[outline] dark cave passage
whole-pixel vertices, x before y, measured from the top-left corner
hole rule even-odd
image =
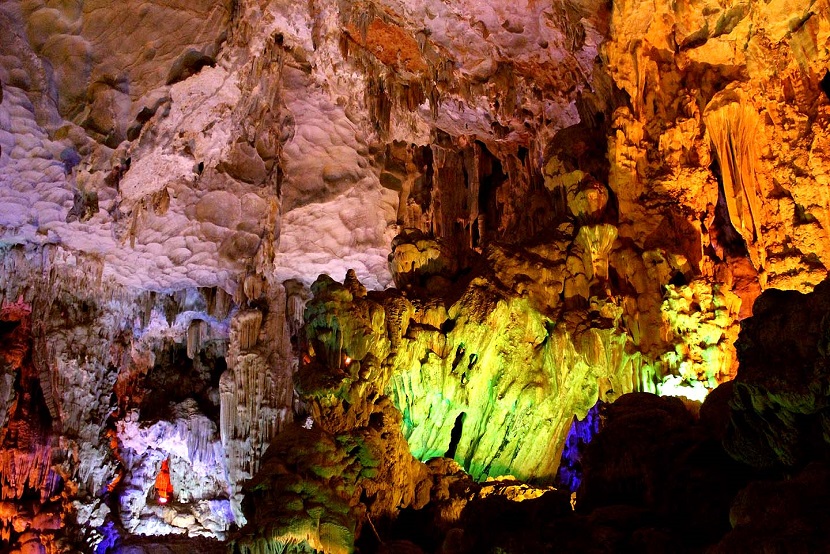
[[[457,417],[451,434],[451,438],[449,446],[444,457],[450,458],[454,458],[462,435],[463,427],[463,423],[466,416],[466,412],[461,412]]]

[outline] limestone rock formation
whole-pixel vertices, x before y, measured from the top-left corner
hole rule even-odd
[[[827,345],[830,290],[826,280],[809,295],[792,292],[770,291],[761,296],[756,304],[756,316],[746,322],[737,343],[741,368],[734,382],[733,408],[724,443],[731,455],[755,467],[801,466],[808,460],[821,459],[828,447],[826,430],[830,413],[826,386],[830,375]]]
[[[631,104],[616,110],[613,124],[617,131],[608,142],[613,165],[609,185],[619,194],[620,210],[630,223],[622,227],[624,236],[645,237],[653,231],[660,219],[639,229],[632,214],[650,209],[637,199],[648,196],[655,205],[663,199],[680,202],[697,215],[687,218],[696,232],[715,248],[715,265],[726,262],[723,270],[701,268],[705,273],[723,271],[737,276],[730,259],[743,248],[750,259],[761,287],[808,289],[826,275],[824,227],[823,172],[800,168],[822,166],[820,143],[826,133],[827,95],[821,84],[827,72],[826,28],[828,23],[826,5],[775,3],[758,7],[735,3],[707,10],[696,4],[679,11],[635,2],[614,7],[615,38],[607,43],[608,60],[615,83],[629,95]],[[686,256],[696,260],[696,253],[687,249]]]
[[[826,481],[825,297],[830,254],[830,6],[826,0],[748,2],[507,2],[366,0],[139,2],[6,0],[0,8],[0,550],[31,552],[202,550],[442,551],[457,552],[550,550],[554,546],[661,551],[677,549],[683,530],[665,519],[682,516],[705,528],[695,547],[728,551],[790,533],[752,506],[773,495],[820,505]],[[602,401],[600,438],[572,449],[575,425]],[[726,452],[755,478],[794,475],[792,483],[751,484],[738,495]],[[549,491],[567,448],[560,484],[571,484],[584,469],[579,513],[568,512],[565,492]],[[824,538],[809,513],[792,511],[807,550]],[[733,531],[723,517],[731,500]]]

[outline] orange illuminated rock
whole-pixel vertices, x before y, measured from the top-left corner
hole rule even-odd
[[[155,487],[158,504],[166,504],[172,500],[174,491],[170,477],[169,462],[169,458],[163,461],[158,475],[155,482]]]
[[[364,35],[356,28],[351,26],[347,28],[350,38],[362,46],[384,64],[393,68],[400,68],[410,72],[417,73],[425,71],[427,66],[419,50],[418,44],[412,36],[399,26],[387,23],[376,17],[369,25]]]

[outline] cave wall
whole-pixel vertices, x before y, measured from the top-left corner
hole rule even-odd
[[[267,444],[292,417],[291,358],[285,308],[286,292],[270,292],[260,278],[251,276],[240,288],[244,296],[235,299],[217,288],[200,288],[171,293],[129,291],[105,278],[101,262],[81,261],[59,247],[48,247],[32,255],[17,247],[4,250],[3,348],[4,462],[3,471],[4,541],[40,544],[49,551],[94,550],[99,543],[115,547],[128,535],[166,535],[223,539],[231,527],[244,525],[241,487],[256,471]],[[172,496],[162,499],[158,479],[163,463],[168,467]]]
[[[827,276],[830,85],[830,8],[825,1],[659,5],[641,2],[500,3],[313,0],[306,2],[49,2],[13,0],[0,4],[0,290],[3,542],[51,551],[117,547],[142,534],[237,541],[241,549],[297,541],[330,549],[351,548],[367,517],[387,518],[403,507],[423,507],[442,485],[420,462],[448,455],[477,480],[507,474],[546,485],[554,480],[571,423],[596,404],[636,390],[698,398],[738,372],[735,339],[757,296],[767,288],[807,292]],[[269,517],[243,503],[248,496],[279,505],[288,493],[302,497],[267,534],[248,531]],[[166,461],[176,501],[159,504],[156,483]],[[280,454],[305,443],[318,444],[338,463],[310,462],[315,449]]]

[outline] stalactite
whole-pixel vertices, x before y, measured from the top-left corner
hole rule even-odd
[[[503,155],[500,160],[506,171],[507,179],[506,185],[499,188],[496,196],[501,214],[498,224],[499,230],[502,235],[509,236],[514,240],[532,236],[535,232],[533,218],[527,213],[529,208],[528,201],[531,190],[530,176],[526,164],[526,158],[514,152]]]
[[[241,289],[244,293],[245,297],[248,301],[254,301],[261,298],[266,284],[261,274],[249,274],[245,276]],[[244,302],[238,302],[241,304]]]
[[[156,293],[153,291],[146,291],[139,294],[136,299],[136,303],[139,307],[140,328],[146,328],[149,324],[153,314],[153,309],[156,302]]]
[[[206,321],[199,319],[193,319],[190,324],[187,331],[186,346],[187,357],[192,360],[196,357],[201,350],[206,335],[208,330],[208,325]]]
[[[420,83],[416,82],[410,83],[401,83],[395,82],[393,86],[392,98],[397,101],[396,107],[412,112],[419,108],[425,100],[426,96]]]
[[[297,337],[303,322],[305,306],[309,298],[310,293],[304,285],[300,281],[294,280],[288,280],[283,283],[283,287],[286,295],[286,311],[285,315],[291,337]]]
[[[436,121],[438,118],[438,111],[440,106],[441,98],[440,93],[436,85],[430,84],[426,89],[428,93],[427,97],[429,101],[430,110],[430,114],[433,121]]]
[[[481,147],[477,142],[473,142],[464,152],[465,170],[468,184],[467,195],[467,200],[468,212],[467,223],[469,239],[469,249],[480,248],[480,242],[483,237],[479,223],[479,219],[484,214],[480,214],[479,203],[479,199],[481,180],[480,170],[481,154]]]
[[[466,145],[466,138],[458,145],[444,143],[445,138],[439,135],[436,141],[442,144],[431,144],[433,156],[433,174],[431,194],[431,210],[432,234],[438,239],[442,240],[450,252],[450,257],[458,260],[460,265],[464,265],[472,250],[473,234],[478,232],[480,174],[477,168],[473,169],[470,164],[476,164],[478,159],[474,146]]]
[[[756,175],[756,167],[758,156],[756,144],[759,119],[756,109],[738,96],[726,94],[721,98],[717,97],[711,102],[704,119],[715,150],[721,171],[724,192],[730,219],[734,228],[739,232],[748,247],[753,264],[757,270],[764,267],[766,253],[760,226],[762,215],[763,197]]]
[[[605,280],[608,276],[609,254],[618,234],[616,226],[608,224],[590,226],[584,226],[580,228],[574,241],[575,245],[581,246],[586,276],[590,282],[595,279]]]
[[[207,307],[208,315],[220,321],[225,319],[230,312],[233,297],[220,287],[212,287],[206,291],[207,301]]]
[[[367,86],[367,103],[369,107],[370,118],[375,124],[379,133],[383,137],[387,137],[390,127],[392,106],[386,81],[382,74],[374,77],[370,77]]]
[[[54,492],[53,488],[56,484],[51,473],[52,450],[48,436],[48,429],[43,429],[38,405],[33,402],[32,391],[26,390],[18,401],[17,411],[7,427],[4,442],[5,447],[0,453],[0,483],[2,487],[2,499],[21,499],[27,491],[38,491],[42,500],[48,499]]]
[[[35,325],[33,335],[32,362],[38,375],[44,400],[50,415],[58,426],[60,423],[60,418],[57,400],[56,391],[55,380],[57,376],[52,366],[55,364],[54,352],[49,352],[46,343],[44,324],[42,322]]]
[[[433,120],[437,119],[441,98],[440,89],[446,90],[459,88],[454,72],[455,65],[430,39],[426,32],[418,32],[412,37],[401,23],[397,22],[385,11],[376,9],[374,3],[361,3],[340,7],[340,16],[343,28],[339,41],[339,49],[344,59],[355,63],[360,67],[366,78],[365,104],[369,109],[370,117],[381,137],[386,137],[390,130],[391,121],[397,111],[414,112],[428,100]],[[377,29],[402,33],[400,39],[408,43],[403,47],[407,52],[406,60],[402,60],[399,53],[398,57],[393,59],[370,46],[370,34]],[[390,45],[393,50],[400,45]]]
[[[237,395],[235,373],[231,370],[226,370],[220,377],[219,389],[220,393],[220,434],[223,445],[228,449],[230,441],[233,437],[233,432],[238,411],[237,406]]]
[[[176,425],[176,432],[179,438],[185,442],[187,446],[188,459],[193,462],[209,466],[216,464],[216,452],[213,438],[216,430],[212,420],[195,411],[186,417],[177,418]]]

